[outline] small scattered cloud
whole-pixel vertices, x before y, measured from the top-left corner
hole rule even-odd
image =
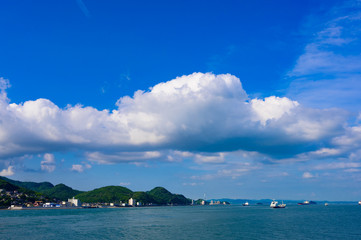
[[[0,91],[2,92],[11,87],[9,80],[2,77],[0,77]]]
[[[84,171],[84,166],[79,164],[73,164],[71,170],[71,171],[82,172]]]
[[[291,81],[287,95],[297,100],[307,106],[328,108],[331,107],[340,107],[358,111],[358,104],[361,100],[361,90],[359,82],[361,75],[359,70],[361,67],[361,31],[358,29],[361,22],[361,10],[360,5],[350,4],[351,1],[347,1],[340,4],[337,9],[339,11],[332,11],[328,13],[329,18],[327,22],[323,24],[314,24],[323,27],[313,34],[313,37],[305,47],[303,54],[299,56],[293,68],[288,74]]]
[[[53,172],[56,168],[55,158],[53,154],[47,153],[45,154],[44,155],[44,159],[45,160],[41,161],[41,170],[49,172]]]
[[[1,176],[5,177],[14,175],[15,171],[14,173],[14,167],[12,166],[8,166],[8,168],[6,169],[2,169],[4,170],[0,171],[0,176]]]
[[[158,159],[162,157],[163,156],[161,152],[157,151],[148,151],[144,152],[119,152],[110,154],[106,154],[99,152],[87,152],[86,155],[87,159],[92,162],[96,162],[102,164],[112,164],[122,162],[136,162],[154,159]]]
[[[189,182],[181,184],[184,186],[191,186],[193,187],[203,185],[205,184],[202,182]]]
[[[330,163],[320,164],[313,167],[313,169],[318,170],[323,170],[340,169],[350,169],[361,168],[361,163],[359,162],[334,162]]]
[[[302,178],[306,179],[315,178],[315,175],[314,175],[309,172],[304,172],[302,176]]]
[[[92,166],[90,164],[85,163],[81,164],[73,164],[71,169],[69,170],[81,173],[85,171],[83,170],[90,169]]]
[[[195,154],[194,156],[194,160],[198,163],[223,163],[225,160],[225,154],[221,152],[222,153],[211,154],[213,155],[206,154],[208,155],[202,154]]]

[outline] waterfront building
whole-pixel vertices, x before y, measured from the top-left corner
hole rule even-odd
[[[35,201],[33,205],[34,207],[38,207],[43,205],[43,201]]]
[[[68,199],[68,203],[72,206],[77,206],[75,207],[81,206],[81,203],[79,199],[75,199],[74,196],[72,199]]]
[[[56,203],[52,203],[48,202],[44,204],[43,205],[44,208],[49,208],[56,207]]]
[[[136,204],[136,200],[132,198],[130,198],[128,202],[129,205],[131,206],[135,206]]]

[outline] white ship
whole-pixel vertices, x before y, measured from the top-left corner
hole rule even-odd
[[[359,200],[358,205],[361,205],[361,201],[360,202]]]
[[[278,202],[274,200],[273,200],[270,205],[271,208],[285,208],[286,206],[287,205],[283,203],[283,202],[282,200],[282,204],[278,204]]]
[[[241,205],[245,206],[249,206],[249,204],[250,203],[246,202]]]
[[[8,207],[8,209],[13,210],[20,210],[24,208],[21,206],[10,205],[12,206]]]

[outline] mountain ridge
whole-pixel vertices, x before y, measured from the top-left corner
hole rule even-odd
[[[0,177],[1,183],[15,190],[18,188],[24,191],[30,191],[33,193],[42,194],[47,198],[60,201],[65,201],[70,198],[74,197],[79,199],[80,201],[88,203],[109,203],[113,202],[118,204],[123,203],[127,203],[130,198],[134,199],[142,205],[191,205],[192,200],[181,194],[174,194],[163,187],[156,187],[149,191],[133,191],[125,187],[119,186],[106,186],[88,191],[82,191],[76,190],[62,183],[55,186],[49,182],[42,182],[38,183],[34,182],[25,182],[14,180],[4,177]]]

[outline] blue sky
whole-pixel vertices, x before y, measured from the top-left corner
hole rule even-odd
[[[0,9],[0,175],[20,180],[63,183],[80,190],[88,190],[107,185],[122,185],[134,190],[149,190],[156,186],[163,186],[175,193],[181,193],[191,198],[202,198],[205,192],[209,198],[269,198],[325,200],[361,200],[361,43],[361,5],[360,1],[115,1],[67,0],[63,1],[6,1]]]

